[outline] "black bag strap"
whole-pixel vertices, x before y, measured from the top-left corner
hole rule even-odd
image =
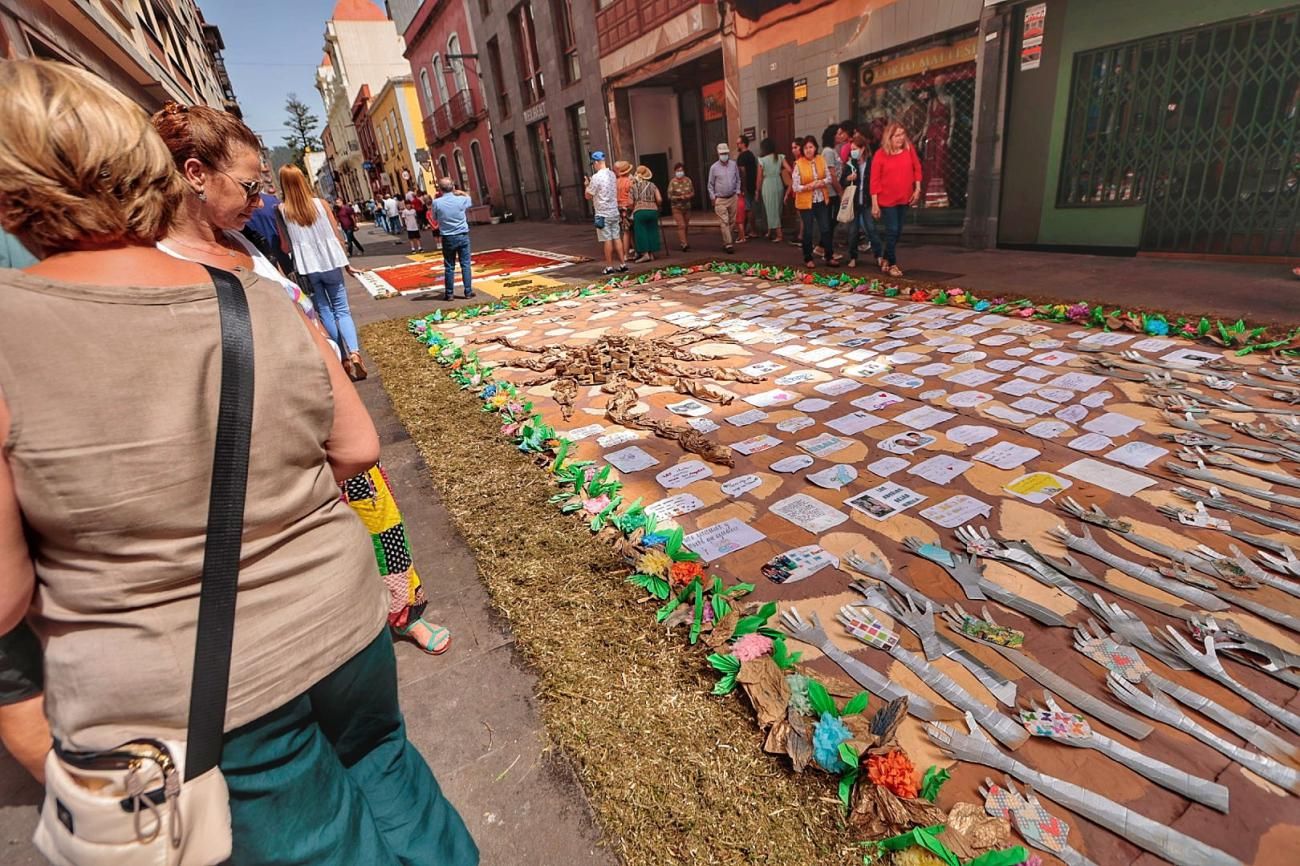
[[[250,313],[242,283],[231,273],[205,266],[216,286],[222,343],[220,397],[214,453],[190,703],[184,778],[190,781],[217,766],[221,757],[228,690],[248,466],[254,387],[253,345]]]

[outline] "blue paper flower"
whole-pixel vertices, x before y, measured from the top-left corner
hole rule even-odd
[[[667,543],[670,534],[660,532],[656,532],[645,536],[642,540],[643,545],[647,547],[660,547]]]
[[[481,391],[481,398],[485,400],[492,398],[498,391],[498,384],[489,384]]]
[[[823,713],[814,730],[813,745],[813,756],[817,764],[829,772],[837,775],[851,769],[839,756],[839,745],[852,739],[852,734],[840,719],[829,713]]]
[[[1164,336],[1168,334],[1170,329],[1168,322],[1162,319],[1152,317],[1145,320],[1144,327],[1145,333],[1154,336]]]
[[[980,300],[973,305],[973,309],[977,312],[981,312],[988,309],[992,304],[986,300]]]

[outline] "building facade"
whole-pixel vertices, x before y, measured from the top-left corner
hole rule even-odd
[[[682,162],[689,177],[704,178],[716,156],[717,143],[734,141],[740,131],[738,94],[735,79],[735,41],[722,16],[731,16],[730,5],[698,0],[602,0],[596,15],[601,71],[608,96],[607,111],[612,136],[611,149],[615,157],[649,167],[666,200],[667,181],[674,163]],[[696,183],[697,206],[706,206],[705,184]]]
[[[403,35],[417,104],[424,151],[420,162],[435,177],[451,177],[458,187],[470,193],[476,205],[499,211],[506,207],[498,173],[483,73],[483,56],[471,20],[467,0],[425,0],[414,13]]]
[[[391,77],[408,74],[408,64],[403,56],[404,44],[393,23],[381,9],[368,0],[338,0],[326,25],[324,37],[324,55],[317,70],[316,87],[322,98],[333,151],[332,166],[336,183],[348,199],[359,201],[372,196],[371,179],[364,166],[366,161],[351,110],[363,86],[375,92]]]
[[[92,71],[152,113],[171,100],[185,105],[202,104],[225,109],[238,115],[240,110],[221,55],[224,46],[219,28],[206,22],[195,0],[80,0],[76,2],[55,2],[51,0],[0,0],[0,57],[35,57],[70,63]]]
[[[926,180],[921,205],[909,210],[908,220],[934,239],[963,240],[975,123],[975,100],[980,18],[986,0],[831,0],[811,8],[805,4],[738,2],[735,32],[742,125],[759,139],[771,138],[780,152],[788,152],[793,138],[811,135],[821,139],[827,127],[849,120],[877,144],[887,121],[900,121],[917,147]]]
[[[982,113],[1005,118],[999,150],[987,158],[999,181],[988,196],[986,235],[1006,247],[1181,256],[1239,256],[1291,262],[1300,251],[1300,4],[1249,0],[1147,0],[1138,16],[1118,0],[1048,0],[1034,3],[1003,2],[988,9],[982,29],[990,49],[985,67],[990,86],[982,90]]]
[[[494,153],[500,172],[504,210],[517,218],[587,220],[591,212],[584,195],[591,151],[609,149],[609,138],[598,50],[595,0],[468,0],[474,33],[481,34],[480,55],[475,64],[487,101]]]
[[[425,192],[433,187],[433,179],[427,164],[427,149],[420,114],[420,107],[414,84],[409,75],[401,78],[390,78],[372,101],[370,113],[382,165],[383,181],[387,188],[400,193],[411,191]]]

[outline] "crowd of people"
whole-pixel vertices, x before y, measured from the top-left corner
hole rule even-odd
[[[814,268],[819,255],[826,266],[858,268],[860,258],[869,253],[873,266],[888,276],[903,276],[896,257],[907,210],[921,202],[922,164],[904,127],[896,121],[864,134],[851,120],[825,128],[820,140],[812,135],[794,140],[783,154],[771,138],[762,139],[756,156],[746,135],[737,140],[734,154],[728,142],[716,144],[716,157],[703,180],[708,201],[718,219],[724,252],[734,254],[736,246],[759,237],[783,243],[788,228],[793,230],[806,267]],[[626,262],[648,262],[663,248],[659,217],[664,197],[649,167],[620,160],[608,167],[604,151],[592,153],[592,175],[587,179],[586,196],[593,202],[597,238],[604,246],[606,275],[626,271]],[[679,161],[665,188],[681,251],[689,251],[691,215],[697,196],[695,183]],[[846,246],[846,257],[834,254],[840,225]]]
[[[287,165],[278,175],[281,200],[263,186],[257,137],[234,116],[211,108],[169,105],[152,117],[102,80],[70,65],[23,59],[0,66],[0,223],[36,260],[21,270],[0,270],[0,739],[48,788],[37,842],[57,863],[128,862],[147,846],[185,847],[187,862],[476,865],[478,848],[407,735],[400,709],[391,632],[437,654],[451,643],[448,631],[421,618],[426,600],[379,457],[379,436],[352,382],[366,376],[342,282],[348,221],[316,195],[300,169]],[[209,609],[201,575],[208,570],[209,513],[230,505],[217,495],[223,425],[233,397],[249,400],[246,486],[234,546],[235,594],[217,768],[220,787],[202,787],[184,771],[191,682],[211,658],[194,650]],[[202,806],[182,811],[178,803],[216,790],[230,808],[226,827]],[[439,212],[446,226],[467,201]]]

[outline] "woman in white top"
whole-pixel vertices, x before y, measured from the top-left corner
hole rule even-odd
[[[344,366],[354,380],[364,379],[367,374],[360,355],[357,331],[350,310],[343,274],[349,262],[343,247],[343,238],[331,208],[315,196],[303,172],[294,165],[286,165],[280,169],[279,178],[283,201],[278,211],[282,219],[281,245],[284,252],[292,252],[297,273],[309,282],[321,321],[329,335],[345,351]]]

